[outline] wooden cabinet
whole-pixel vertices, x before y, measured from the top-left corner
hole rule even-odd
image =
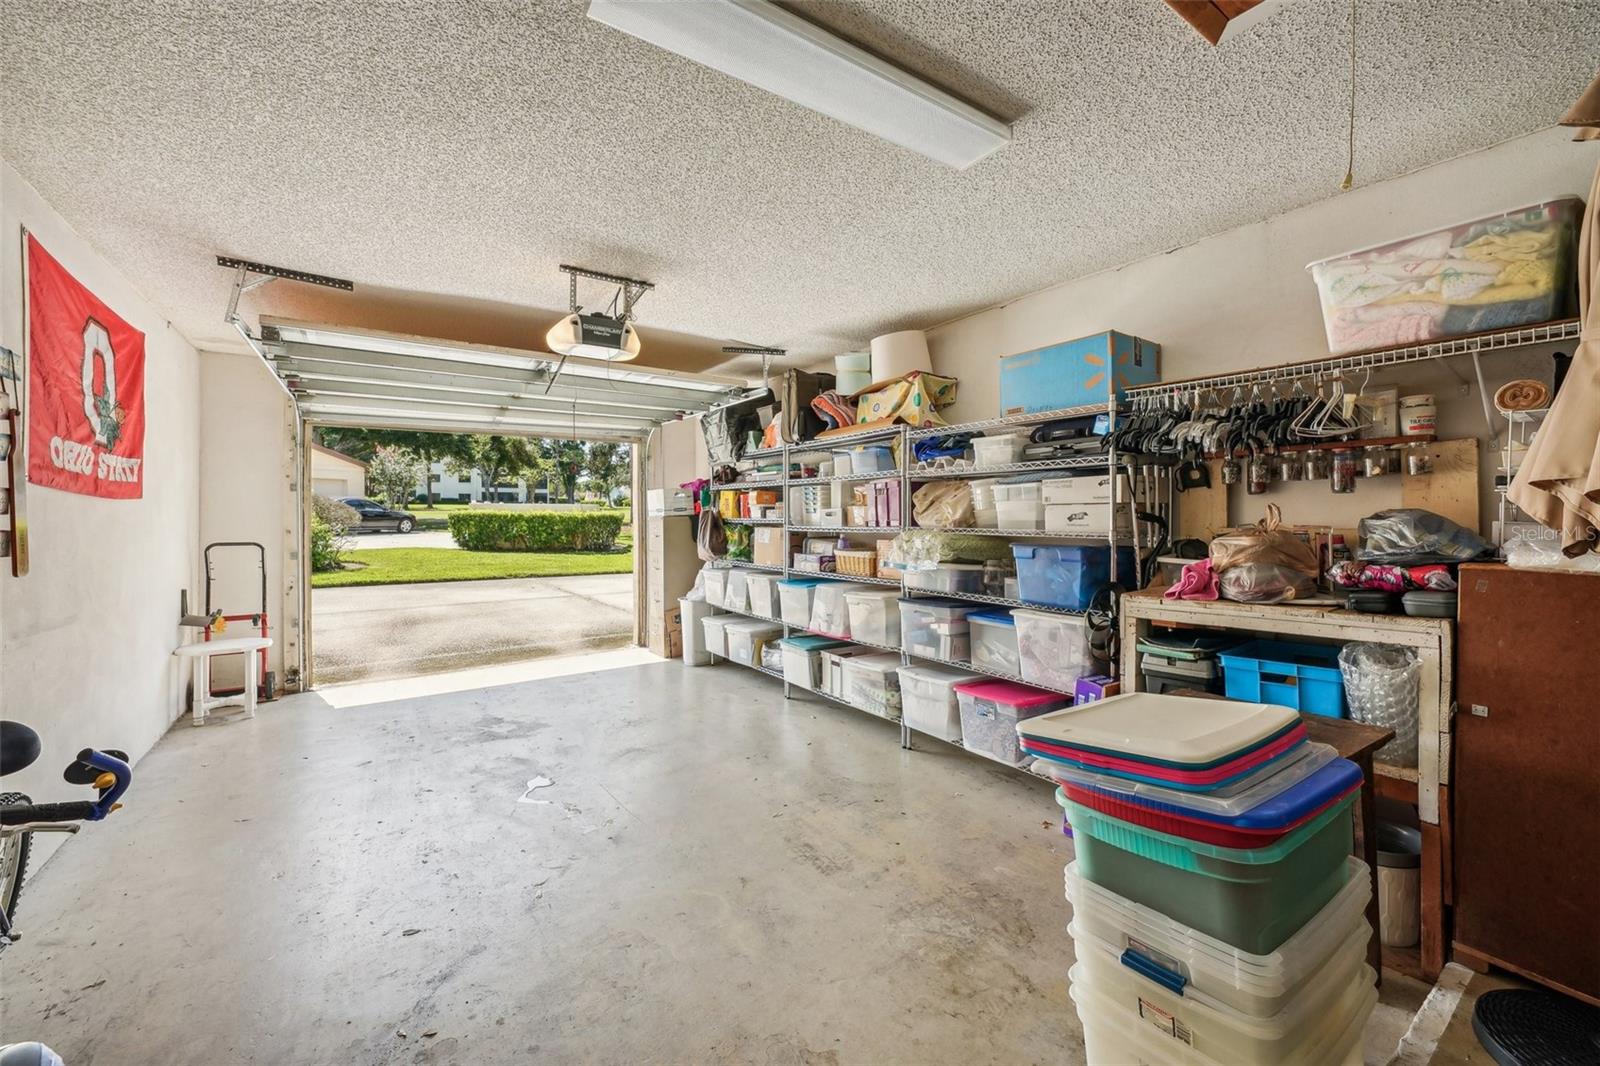
[[[1469,964],[1493,963],[1600,1004],[1600,712],[1600,575],[1512,570],[1501,565],[1473,564],[1460,568],[1454,771],[1455,941],[1458,959]]]

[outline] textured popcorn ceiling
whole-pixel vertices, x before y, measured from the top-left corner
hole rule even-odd
[[[220,321],[230,277],[212,264],[217,252],[353,279],[355,295],[311,292],[281,281],[247,298],[249,310],[531,348],[567,297],[560,261],[643,277],[658,285],[638,306],[648,360],[705,368],[720,341],[780,345],[808,359],[853,347],[886,330],[926,325],[1336,194],[1344,171],[1348,6],[1333,0],[1296,0],[1244,35],[1213,48],[1157,0],[828,0],[794,5],[813,19],[1015,123],[1015,143],[961,173],[585,19],[583,0],[371,2],[5,0],[0,5],[0,152],[93,243],[140,284],[195,344],[236,347]],[[1593,77],[1600,35],[1594,0],[1360,0],[1357,182],[1367,184],[1552,124]]]

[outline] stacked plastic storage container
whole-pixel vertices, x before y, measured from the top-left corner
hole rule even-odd
[[[1280,707],[1135,692],[1022,720],[1016,724],[1021,746],[1056,778],[1077,854],[1065,873],[1077,962],[1069,976],[1090,1063],[1146,1063],[1332,1066],[1361,1063],[1362,1031],[1377,999],[1374,971],[1367,964],[1369,877],[1363,862],[1351,857],[1352,811],[1361,783],[1360,769],[1324,745],[1310,744],[1296,712]]]

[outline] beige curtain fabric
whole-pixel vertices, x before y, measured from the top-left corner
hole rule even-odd
[[[1530,446],[1508,493],[1511,500],[1543,525],[1561,532],[1564,553],[1572,557],[1600,547],[1600,410],[1600,218],[1600,171],[1598,167],[1582,225],[1578,257],[1581,338],[1559,395]]]

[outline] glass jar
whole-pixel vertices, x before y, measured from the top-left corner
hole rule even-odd
[[[1335,493],[1350,493],[1355,491],[1358,468],[1358,461],[1356,449],[1351,448],[1333,449],[1329,462],[1331,490]]]
[[[1378,477],[1386,475],[1389,471],[1388,448],[1381,446],[1369,446],[1362,449],[1362,472],[1364,477]]]
[[[1224,460],[1221,465],[1221,474],[1223,483],[1229,485],[1238,483],[1241,477],[1242,469],[1238,460],[1231,457]]]
[[[1280,453],[1276,458],[1276,467],[1277,479],[1281,481],[1298,481],[1304,479],[1306,471],[1300,457],[1292,453]]]
[[[1262,454],[1254,454],[1249,458],[1247,466],[1247,493],[1252,495],[1263,494],[1268,490],[1272,480],[1273,465],[1269,456]]]
[[[1304,470],[1305,480],[1320,480],[1327,479],[1330,475],[1331,460],[1329,452],[1322,449],[1314,448],[1303,453],[1302,465]]]
[[[1407,472],[1414,476],[1430,474],[1433,472],[1433,458],[1430,444],[1420,443],[1409,444],[1406,448]]]

